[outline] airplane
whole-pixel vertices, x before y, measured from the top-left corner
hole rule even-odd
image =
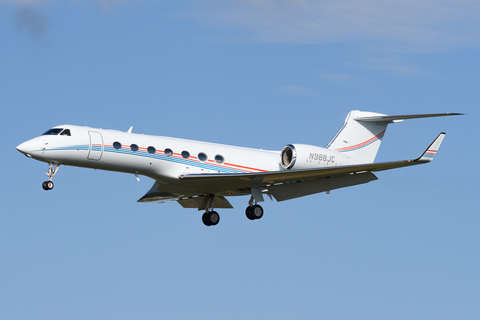
[[[445,136],[444,132],[440,133],[419,157],[411,160],[373,163],[388,125],[408,119],[460,115],[460,113],[442,113],[390,116],[383,114],[356,110],[349,112],[342,127],[325,147],[301,144],[288,144],[279,151],[270,151],[175,138],[132,133],[132,126],[127,132],[72,125],[62,125],[51,128],[42,135],[18,145],[16,149],[28,157],[48,163],[47,180],[42,183],[43,190],[50,190],[54,187],[53,178],[61,165],[82,167],[134,174],[137,179],[142,175],[156,180],[151,188],[138,202],[159,202],[176,201],[185,208],[195,208],[204,212],[201,219],[206,226],[218,225],[220,217],[215,208],[233,208],[226,196],[250,196],[245,213],[249,220],[261,219],[265,211],[259,204],[267,196],[272,200],[283,201],[304,196],[367,183],[378,179],[373,172],[427,163],[433,159]]]

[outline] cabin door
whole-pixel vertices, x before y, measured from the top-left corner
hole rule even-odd
[[[87,157],[87,159],[92,160],[100,160],[103,153],[104,146],[103,143],[103,138],[100,132],[89,131],[90,142],[89,153]]]

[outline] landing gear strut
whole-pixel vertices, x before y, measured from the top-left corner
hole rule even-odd
[[[54,185],[53,181],[52,180],[53,176],[55,175],[58,170],[60,166],[60,164],[55,164],[49,163],[49,169],[46,173],[48,180],[43,182],[42,184],[42,188],[45,190],[49,190],[53,189]]]
[[[206,210],[202,217],[202,222],[207,226],[213,226],[218,224],[220,220],[220,218],[219,214],[215,211],[214,210],[214,205],[215,195],[211,194],[207,196],[207,201],[205,206],[205,210]]]

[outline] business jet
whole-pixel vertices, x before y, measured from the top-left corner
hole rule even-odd
[[[342,127],[325,147],[301,144],[288,144],[279,151],[270,151],[174,138],[132,133],[132,127],[127,132],[70,125],[62,125],[51,128],[42,135],[20,144],[16,149],[30,158],[48,163],[47,180],[41,185],[45,191],[54,188],[53,178],[61,165],[82,167],[121,172],[150,177],[155,180],[150,190],[137,202],[157,202],[176,201],[185,208],[194,208],[205,212],[202,217],[203,224],[210,226],[218,224],[220,217],[215,208],[233,208],[226,196],[250,196],[245,213],[249,220],[261,219],[265,211],[258,203],[263,202],[266,195],[272,200],[283,201],[304,196],[367,183],[378,179],[373,172],[427,163],[431,162],[446,134],[441,132],[418,158],[409,160],[373,163],[388,125],[408,119],[460,115],[459,113],[446,113],[388,116],[381,113],[350,111]]]

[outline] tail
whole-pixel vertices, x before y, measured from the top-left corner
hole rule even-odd
[[[406,119],[458,115],[462,115],[459,113],[448,113],[426,114],[412,115],[390,116],[377,113],[354,110],[347,115],[344,125],[342,127],[327,145],[326,148],[337,152],[343,153],[358,164],[365,163],[373,163],[389,123],[400,122]]]

